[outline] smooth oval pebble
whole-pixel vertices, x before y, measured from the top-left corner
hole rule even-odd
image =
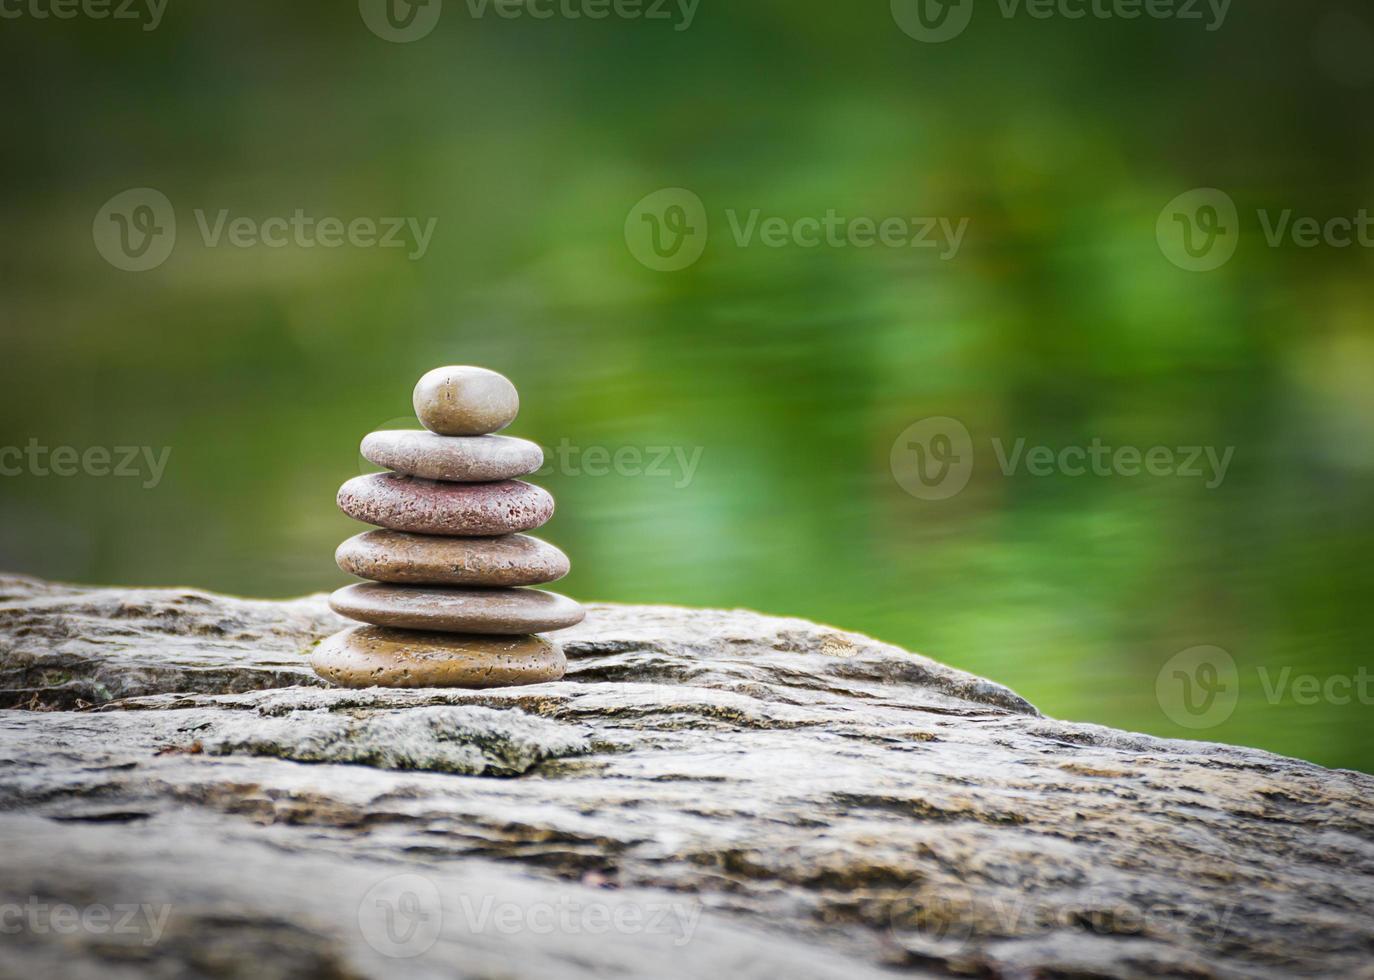
[[[576,625],[586,616],[580,603],[556,593],[531,589],[473,588],[432,588],[376,583],[359,583],[339,589],[330,596],[329,603],[335,612],[350,618],[375,625],[429,631],[504,635],[527,634],[560,629]]]
[[[538,636],[498,637],[416,632],[373,626],[354,626],[324,639],[309,655],[309,662],[319,675],[343,687],[357,688],[374,686],[404,688],[433,687],[487,688],[541,683],[562,679],[566,669],[566,659],[560,646]]]
[[[382,473],[356,477],[344,483],[338,492],[337,504],[344,513],[358,520],[389,529],[425,534],[457,536],[493,536],[528,530],[545,524],[554,513],[553,497],[541,488],[516,480],[473,484],[430,481],[394,473]]]
[[[361,454],[372,463],[403,474],[442,481],[473,482],[499,481],[533,473],[543,465],[543,451],[537,444],[522,439],[496,435],[468,436],[444,436],[425,430],[383,430],[368,434],[361,442]]]
[[[373,530],[355,536],[343,542],[336,551],[336,563],[344,572],[375,581],[417,585],[445,585],[514,586],[543,584],[562,578],[569,570],[569,559],[559,548],[536,538],[519,534],[490,538],[439,537],[386,530]]]
[[[488,369],[471,366],[445,366],[428,371],[418,382],[413,393],[413,407],[422,425],[439,435],[460,436],[474,436],[495,432],[510,424],[519,412],[519,397],[514,385],[504,376]]]

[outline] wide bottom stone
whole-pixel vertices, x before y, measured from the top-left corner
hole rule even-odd
[[[339,614],[365,623],[408,629],[477,634],[519,635],[562,629],[581,622],[585,615],[584,607],[570,598],[548,591],[520,588],[438,588],[375,583],[360,583],[339,589],[330,596],[329,605]]]
[[[308,655],[312,667],[321,676],[341,686],[353,688],[372,687],[412,688],[429,687],[485,688],[533,684],[562,679],[567,662],[561,647],[539,636],[492,637],[401,630],[375,626],[355,626],[329,636]]]

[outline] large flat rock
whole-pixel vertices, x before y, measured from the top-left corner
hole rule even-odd
[[[872,975],[1051,977],[1209,977],[1374,976],[1374,778],[1240,748],[1167,740],[1047,719],[1007,688],[854,633],[746,612],[591,604],[586,622],[562,634],[570,671],[559,683],[482,691],[345,691],[324,686],[303,661],[313,643],[344,625],[319,596],[286,602],[248,601],[191,590],[85,589],[0,577],[0,705],[0,820],[0,913],[10,908],[0,973],[82,976],[152,975],[570,977],[860,977]],[[74,929],[51,909],[66,904],[88,919]]]

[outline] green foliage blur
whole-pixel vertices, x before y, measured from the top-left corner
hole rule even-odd
[[[1010,685],[1051,715],[1165,735],[1249,744],[1331,765],[1374,771],[1372,705],[1269,696],[1266,678],[1351,676],[1371,666],[1374,520],[1374,264],[1369,247],[1267,245],[1257,210],[1327,218],[1374,208],[1374,12],[1357,1],[1236,4],[1219,30],[1180,21],[1008,17],[981,3],[966,33],[937,45],[900,31],[887,4],[703,0],[687,30],[645,19],[474,16],[467,0],[448,0],[431,35],[393,44],[367,29],[354,2],[170,2],[158,28],[94,19],[0,19],[4,143],[1,446],[171,447],[162,480],[21,473],[0,478],[0,568],[85,583],[196,586],[256,596],[289,596],[343,585],[332,549],[361,528],[334,508],[337,484],[361,471],[359,437],[410,414],[409,389],[428,367],[478,363],[509,375],[524,404],[511,432],[548,446],[701,450],[694,473],[589,475],[580,461],[538,476],[560,505],[542,535],[570,553],[574,571],[557,589],[582,600],[748,607],[868,633]],[[417,262],[402,249],[206,246],[194,213],[437,218],[432,244]],[[970,224],[955,258],[920,249],[739,245],[731,224],[756,210],[765,216],[944,216]],[[991,439],[1036,446],[1235,447],[1221,485],[1181,477],[1002,474]],[[1215,272],[1189,273],[1166,259],[1155,234],[1162,207],[1191,188],[1222,188],[1237,202],[1242,228],[1236,257]],[[894,479],[889,456],[900,432],[930,415],[958,418],[974,436],[977,462],[967,489],[945,501],[915,499]],[[92,245],[92,219],[115,193],[156,187],[176,206],[178,243],[164,265],[136,274],[112,267]],[[1225,722],[1202,732],[1175,724],[1156,700],[1156,675],[1175,653],[1200,644],[1224,647],[1239,665],[1240,702]],[[701,260],[676,273],[649,269],[626,247],[625,222],[636,202],[660,188],[685,188],[702,199],[711,229]]]

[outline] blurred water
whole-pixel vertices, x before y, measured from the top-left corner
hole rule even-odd
[[[0,484],[0,566],[97,583],[186,584],[253,595],[287,596],[341,585],[331,551],[358,527],[334,510],[334,488],[358,471],[357,440],[408,412],[413,380],[438,363],[479,363],[509,374],[525,399],[514,433],[566,451],[543,476],[560,506],[544,533],[574,560],[562,590],[581,599],[748,607],[856,629],[1007,683],[1052,715],[1151,732],[1256,745],[1330,764],[1374,769],[1369,703],[1265,691],[1277,676],[1354,677],[1369,664],[1374,416],[1369,250],[1265,248],[1253,222],[1258,207],[1345,215],[1371,203],[1367,86],[1327,22],[1287,8],[1248,12],[1211,37],[1177,24],[984,23],[948,46],[921,46],[895,29],[886,11],[779,2],[708,11],[677,36],[640,25],[444,21],[423,43],[390,46],[360,28],[351,7],[244,5],[178,13],[148,36],[119,35],[96,24],[13,23],[0,38],[0,75],[13,95],[0,322],[7,365],[0,446],[171,447],[163,479],[7,475]],[[421,262],[391,250],[206,247],[192,214],[437,217],[434,240]],[[740,246],[730,222],[755,210],[773,216],[942,216],[969,221],[961,250],[947,262],[925,250]],[[1189,477],[1001,474],[992,440],[1005,445],[1234,448],[1220,486]],[[1216,273],[1190,274],[1167,261],[1154,234],[1161,207],[1187,189],[1223,185],[1252,224],[1234,260]],[[91,245],[91,218],[115,192],[157,186],[177,206],[178,246],[160,269],[135,275],[109,266]],[[663,187],[686,187],[702,199],[711,230],[700,261],[679,273],[652,272],[632,256],[623,234],[634,202]],[[910,424],[931,416],[956,418],[971,433],[974,467],[966,489],[942,501],[911,497],[891,472],[893,443]],[[1206,730],[1179,725],[1159,703],[1155,680],[1175,653],[1204,644],[1224,648],[1238,665],[1235,712]]]

